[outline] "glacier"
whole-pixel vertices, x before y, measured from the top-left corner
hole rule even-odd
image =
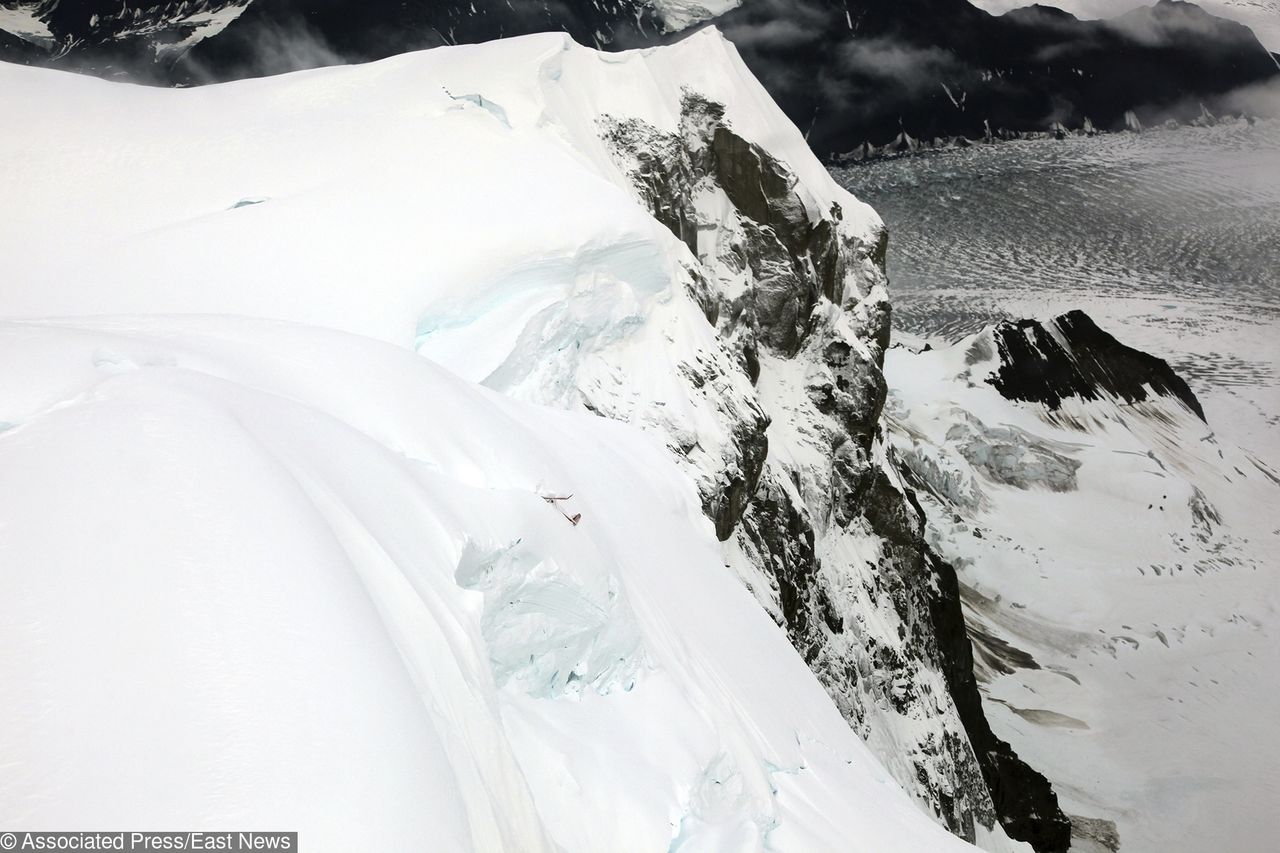
[[[1276,829],[1271,803],[1280,787],[1269,709],[1276,705],[1274,682],[1261,674],[1276,671],[1280,587],[1275,583],[1276,505],[1280,491],[1271,445],[1245,450],[1222,428],[1233,412],[1216,394],[1202,402],[1165,361],[1126,346],[1078,310],[1041,321],[1005,321],[948,345],[930,346],[905,334],[887,356],[889,439],[927,516],[929,541],[955,567],[992,727],[1048,775],[1072,820],[1075,846],[1092,850],[1265,850]]]

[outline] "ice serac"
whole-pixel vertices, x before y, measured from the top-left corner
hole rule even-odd
[[[189,525],[206,518],[232,543],[248,521],[227,493],[213,509],[200,503],[204,476],[183,480],[192,445],[235,443],[246,490],[260,489],[261,447],[282,466],[261,519],[306,496],[288,536],[340,544],[326,559],[341,584],[369,587],[374,608],[356,620],[361,649],[398,650],[412,683],[378,652],[378,673],[405,702],[388,732],[414,738],[423,764],[381,766],[371,757],[389,749],[365,704],[337,709],[369,724],[349,758],[379,768],[370,800],[390,791],[427,791],[442,772],[464,780],[447,825],[476,845],[606,849],[610,831],[676,849],[942,849],[961,843],[916,811],[899,786],[955,833],[995,850],[1023,849],[1005,830],[1053,850],[1061,813],[1028,767],[988,739],[965,674],[970,668],[961,612],[882,434],[888,318],[882,223],[868,207],[836,186],[799,134],[718,32],[705,30],[671,47],[606,55],[553,34],[405,55],[380,62],[186,90],[134,87],[36,69],[1,65],[0,108],[20,120],[0,140],[0,193],[24,199],[23,216],[0,234],[8,317],[65,319],[14,324],[7,367],[18,403],[0,440],[16,450],[56,426],[28,474],[33,483],[83,415],[103,468],[77,466],[87,486],[125,475],[109,463],[131,434],[155,437],[158,458],[174,461],[154,493],[182,486]],[[151,542],[147,518],[166,519],[163,501],[149,500],[135,518],[120,501],[75,505],[105,531],[123,525],[151,565],[184,566],[179,584],[198,584],[207,568],[178,535]],[[299,703],[304,732],[331,728],[323,695]],[[23,737],[48,750],[57,729],[24,717]],[[254,746],[219,728],[256,772]],[[153,818],[177,815],[191,802],[158,800]],[[999,787],[1039,792],[1033,805],[1003,797]],[[299,822],[338,821],[342,816],[299,812]],[[424,724],[409,708],[418,698],[434,716]],[[13,649],[32,641],[11,619]],[[337,785],[339,777],[307,763],[309,774]],[[58,519],[56,493],[39,505]],[[392,830],[423,830],[402,815]],[[282,635],[281,655],[303,654]],[[401,769],[418,781],[397,789]]]
[[[971,697],[981,692],[992,728],[1051,780],[1070,818],[1072,839],[1085,849],[1156,850],[1251,849],[1273,836],[1274,818],[1258,810],[1277,781],[1277,752],[1253,710],[1274,703],[1274,687],[1251,674],[1280,666],[1274,617],[1280,597],[1272,572],[1278,532],[1269,509],[1280,496],[1275,464],[1221,438],[1186,384],[1162,359],[1125,346],[1078,311],[1047,320],[1001,323],[953,344],[917,352],[898,345],[885,359],[892,392],[886,407],[889,440],[926,517],[928,547],[956,569],[955,583],[975,656]],[[1227,813],[1232,818],[1206,827],[1202,814]]]

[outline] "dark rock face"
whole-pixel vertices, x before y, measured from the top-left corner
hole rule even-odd
[[[733,258],[719,259],[751,272],[752,283],[744,297],[731,300],[711,312],[733,335],[740,337],[744,354],[756,352],[761,341],[790,356],[795,354],[810,331],[812,310],[822,295],[835,302],[844,297],[844,281],[850,256],[867,250],[851,246],[835,232],[842,215],[838,206],[813,223],[796,191],[796,179],[789,169],[761,147],[742,138],[723,123],[723,108],[690,92],[682,104],[682,134],[666,134],[632,121],[617,123],[604,131],[617,150],[628,158],[630,175],[657,218],[696,253],[698,249],[693,195],[697,184],[705,179],[724,192],[738,212],[742,236],[732,248]],[[690,133],[703,138],[704,146],[690,152],[681,137]],[[881,333],[887,337],[887,316]]]
[[[713,21],[737,46],[744,59],[821,155],[852,160],[980,140],[1133,127],[1169,119],[1192,121],[1200,118],[1202,104],[1215,113],[1227,110],[1231,91],[1280,77],[1276,61],[1244,26],[1210,16],[1192,4],[1165,0],[1110,21],[1081,21],[1056,9],[1037,5],[994,17],[962,0],[748,0]],[[0,38],[0,60],[45,63],[163,83],[195,83],[280,72],[317,65],[374,59],[409,50],[552,30],[605,50],[634,47],[676,39],[647,0],[559,0],[555,3],[491,0],[206,0],[131,3],[125,13],[115,0],[10,0],[38,15],[55,35],[53,46]],[[237,19],[187,49],[156,51],[186,39],[197,13],[244,7]]]
[[[993,329],[993,337],[999,354],[1000,366],[987,380],[1007,399],[1042,403],[1052,410],[1059,408],[1063,399],[1073,396],[1094,401],[1108,394],[1130,403],[1145,401],[1152,394],[1177,398],[1201,419],[1206,420],[1201,405],[1186,383],[1164,360],[1124,345],[1097,326],[1086,313],[1076,310],[1055,318],[1046,324],[1031,319],[1002,323]]]
[[[954,833],[973,841],[977,825],[1001,823],[1012,837],[1035,841],[1044,852],[1062,850],[1060,827],[1066,824],[1047,783],[993,736],[982,712],[956,586],[936,582],[949,568],[926,550],[921,510],[898,480],[893,461],[880,458],[880,426],[887,390],[881,367],[889,330],[887,303],[873,284],[882,281],[886,239],[882,231],[869,243],[847,237],[838,205],[814,221],[798,194],[796,179],[787,165],[734,131],[720,106],[690,92],[684,98],[679,129],[670,134],[636,121],[609,122],[602,130],[620,164],[656,217],[697,255],[707,277],[696,296],[729,352],[740,353],[739,366],[754,384],[764,368],[805,377],[789,404],[764,394],[760,404],[768,415],[800,426],[823,463],[799,470],[772,459],[764,433],[769,418],[743,421],[733,440],[742,464],[707,484],[702,495],[718,536],[760,570],[770,588],[755,590],[856,731],[866,739],[894,738],[908,784]],[[696,204],[708,194],[722,193],[734,213],[711,222]],[[842,544],[874,557],[850,563]]]
[[[698,249],[695,195],[698,186],[712,186],[723,192],[738,213],[738,237],[717,261],[747,274],[750,282],[743,293],[730,298],[697,296],[707,316],[741,356],[740,365],[753,382],[758,378],[761,346],[794,357],[811,333],[813,311],[820,298],[843,299],[850,258],[868,256],[873,248],[853,245],[836,231],[843,213],[836,206],[827,217],[813,223],[796,190],[797,180],[788,167],[759,146],[742,138],[724,123],[724,107],[688,92],[682,103],[681,131],[667,134],[635,121],[616,122],[602,130],[656,218],[696,253]],[[862,444],[868,447],[887,393],[878,364],[870,364],[844,343],[834,344],[829,362],[841,369],[835,385],[821,389],[830,411],[838,411]],[[734,436],[744,462],[740,471],[730,473],[717,490],[704,496],[704,504],[722,542],[730,537],[757,489],[767,452],[767,416]],[[888,315],[877,315],[876,339],[888,337]],[[795,522],[780,508],[785,526]],[[685,140],[698,138],[702,142],[692,149]]]
[[[876,471],[850,503],[886,543],[886,557],[879,566],[879,576],[906,628],[909,645],[919,651],[920,664],[942,674],[968,743],[954,742],[949,736],[933,747],[939,756],[949,753],[973,754],[974,765],[957,764],[958,790],[936,789],[942,816],[954,834],[973,840],[973,821],[987,822],[982,811],[965,809],[964,787],[982,785],[989,794],[994,815],[1010,838],[1029,843],[1040,853],[1061,853],[1069,849],[1071,827],[1048,780],[1016,755],[1010,745],[994,735],[986,718],[976,680],[973,651],[961,607],[960,590],[955,570],[924,543],[924,514],[910,490],[896,486],[884,471]],[[884,661],[898,671],[909,670],[914,663],[891,655]],[[911,697],[899,694],[894,697],[906,707]],[[980,780],[969,777],[973,766],[982,774]],[[892,652],[891,648],[881,647],[880,653]]]
[[[1013,838],[1028,842],[1038,851],[1067,851],[1071,844],[1071,822],[1060,809],[1057,797],[1048,780],[1019,758],[1008,744],[993,733],[983,711],[974,671],[973,649],[966,632],[957,577],[954,569],[930,550],[926,550],[926,557],[938,591],[930,602],[930,613],[941,654],[944,675],[971,744],[980,757],[980,766],[1005,830]]]
[[[704,509],[714,523],[717,537],[721,542],[728,539],[743,516],[759,482],[768,450],[768,442],[765,434],[768,424],[768,417],[763,417],[734,433],[734,443],[739,450],[742,463],[739,470],[722,478],[717,489],[704,496]]]
[[[811,666],[818,652],[819,639],[810,630],[810,603],[814,601],[816,568],[814,531],[785,488],[770,477],[754,494],[749,510],[743,520],[743,533],[760,548],[760,552],[771,556],[773,574],[776,581],[784,625],[793,644]],[[831,622],[836,623],[836,616],[830,616]]]

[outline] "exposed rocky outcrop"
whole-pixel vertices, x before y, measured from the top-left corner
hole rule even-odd
[[[696,253],[702,272],[694,292],[723,344],[752,383],[766,420],[745,426],[735,439],[750,467],[728,472],[702,494],[730,562],[782,626],[854,728],[872,745],[901,782],[914,793],[954,832],[973,841],[978,826],[995,826],[1046,851],[1066,849],[1067,824],[1047,783],[993,736],[982,714],[953,572],[925,547],[922,515],[880,435],[887,390],[881,367],[889,333],[889,307],[884,285],[885,233],[857,236],[844,227],[840,205],[814,210],[787,165],[735,131],[719,105],[686,91],[678,130],[666,133],[637,120],[607,121],[602,129],[616,158],[656,217]]]
[[[1077,310],[1056,317],[1044,324],[1034,320],[1002,322],[991,331],[999,357],[999,365],[987,380],[1007,399],[1043,403],[1052,410],[1057,409],[1065,398],[1076,397],[1092,401],[1108,394],[1130,403],[1145,401],[1152,395],[1177,398],[1201,419],[1206,419],[1201,405],[1184,380],[1162,359],[1124,345],[1102,329],[1084,312]]]
[[[975,675],[973,650],[965,628],[958,580],[954,569],[930,549],[926,555],[939,591],[931,602],[931,614],[949,689],[973,748],[984,759],[979,762],[997,811],[1001,815],[1006,831],[1013,837],[1029,842],[1038,850],[1067,850],[1071,845],[1071,822],[1062,812],[1048,779],[1017,757],[1010,745],[993,733],[984,713]]]

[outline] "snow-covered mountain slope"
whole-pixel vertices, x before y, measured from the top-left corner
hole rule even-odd
[[[6,564],[34,568],[6,573],[5,680],[24,701],[6,705],[5,805],[33,821],[128,814],[154,823],[281,818],[262,804],[293,800],[295,823],[347,850],[372,813],[385,816],[385,850],[443,838],[478,847],[941,850],[958,844],[912,807],[898,786],[957,833],[993,849],[1064,848],[1066,826],[1049,785],[991,733],[981,710],[952,571],[925,548],[920,520],[879,438],[888,325],[881,226],[874,212],[837,187],[728,43],[708,30],[670,48],[602,55],[554,34],[396,57],[382,62],[188,90],[143,88],[18,66],[0,66],[0,107],[13,122],[0,140],[0,196],[19,201],[0,238],[6,342],[1,448],[17,478],[4,503]],[[150,755],[91,810],[83,805],[130,745]],[[99,689],[70,702],[80,681]]]
[[[1249,27],[1267,49],[1273,52],[1280,52],[1280,3],[1275,0],[1196,0],[1196,4],[1215,16],[1235,21]],[[1150,0],[1052,0],[1052,2],[1037,4],[1064,10],[1081,19],[1106,19],[1116,17],[1137,8],[1150,5]],[[1001,14],[1010,10],[1036,4],[1034,0],[969,0],[976,6],[994,14]]]
[[[1067,811],[1115,822],[1075,821],[1075,831],[1103,849],[1117,828],[1121,850],[1266,850],[1278,826],[1271,805],[1280,791],[1279,757],[1268,711],[1280,698],[1270,674],[1279,668],[1280,586],[1274,578],[1280,476],[1263,461],[1215,435],[1215,409],[1205,409],[1165,361],[1128,348],[1076,311],[1047,322],[1008,322],[938,350],[893,349],[886,359],[891,443],[929,518],[929,541],[957,566],[992,725],[1052,779]]]
[[[649,5],[656,10],[667,30],[676,32],[705,21],[710,20],[742,5],[743,0],[650,0]]]
[[[130,44],[142,46],[157,60],[172,60],[202,40],[216,35],[243,13],[253,0],[168,0],[147,4],[111,3],[76,0],[4,0],[0,5],[0,28],[57,56],[106,44]]]
[[[12,3],[0,3],[0,30],[46,50],[52,50],[55,45],[55,37],[40,13],[40,4]]]
[[[465,382],[403,348],[336,331],[237,317],[153,317],[3,323],[0,335],[4,432],[0,434],[4,636],[3,813],[15,823],[64,827],[280,825],[299,830],[309,850],[778,849],[942,850],[963,847],[920,813],[860,743],[765,613],[724,567],[695,492],[659,446],[625,425],[514,402]],[[584,517],[575,527],[543,495],[573,493],[561,506]]]

